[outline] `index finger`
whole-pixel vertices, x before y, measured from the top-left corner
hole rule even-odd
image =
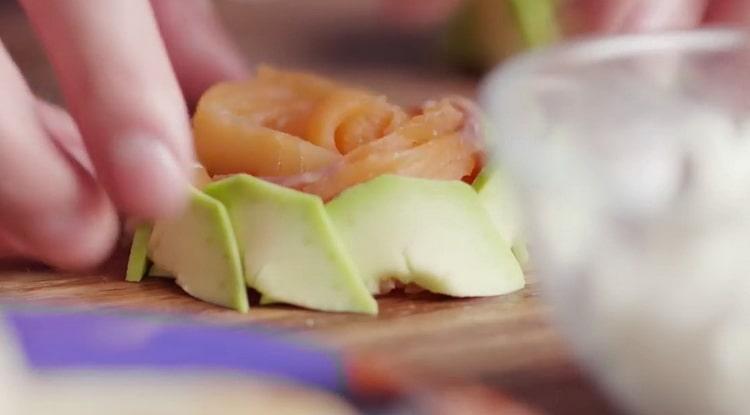
[[[113,0],[101,1],[79,0],[21,0],[50,57],[71,113],[78,125],[99,178],[117,206],[127,214],[144,218],[153,218],[175,213],[183,206],[188,182],[188,170],[193,158],[187,111],[148,0]]]
[[[561,18],[568,31],[574,33],[600,32],[609,33],[640,32],[647,31],[690,28],[700,24],[706,7],[706,0],[612,0],[608,1],[596,0],[561,0]]]
[[[750,22],[750,3],[746,0],[713,0],[709,6],[706,15],[706,24],[719,24],[748,25]]]

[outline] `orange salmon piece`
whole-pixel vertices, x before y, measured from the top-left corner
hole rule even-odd
[[[310,116],[307,132],[304,137],[314,144],[340,153],[345,154],[364,144],[382,137],[392,131],[407,118],[405,113],[398,107],[387,102],[385,97],[373,95],[362,91],[350,89],[343,89],[332,94],[318,104]]]
[[[255,78],[247,81],[218,84],[205,93],[198,105],[193,121],[196,149],[200,160],[212,176],[246,173],[283,185],[318,195],[325,200],[331,199],[347,188],[384,174],[394,174],[425,178],[452,180],[466,179],[476,173],[482,165],[482,149],[479,142],[478,111],[470,101],[459,98],[448,98],[427,103],[417,110],[408,112],[380,96],[362,89],[340,86],[326,79],[305,73],[280,71],[261,66]]]
[[[384,174],[392,174],[434,179],[459,180],[472,174],[476,166],[478,148],[472,140],[463,137],[458,130],[462,127],[464,115],[447,100],[428,105],[422,114],[413,118],[388,136],[360,147],[348,154],[328,172],[320,177],[314,177],[312,182],[299,186],[302,191],[318,195],[325,200],[331,199],[347,188]]]
[[[315,145],[299,137],[307,127],[309,116],[316,104],[331,92],[332,86],[325,82],[292,74],[283,76],[269,69],[259,71],[258,77],[249,81],[218,84],[207,91],[200,100],[193,119],[193,129],[196,151],[199,159],[211,175],[241,173],[263,176],[293,175],[321,169],[335,162],[341,157],[338,153]]]

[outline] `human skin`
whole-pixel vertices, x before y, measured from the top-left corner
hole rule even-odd
[[[185,202],[190,166],[194,159],[186,102],[195,101],[208,86],[220,80],[246,77],[245,64],[228,40],[208,0],[20,0],[53,65],[69,112],[36,99],[0,42],[0,83],[3,93],[0,102],[0,258],[25,257],[67,270],[93,267],[108,256],[119,234],[118,214],[143,219],[157,219],[178,213]],[[750,20],[750,2],[743,0],[563,0],[562,18],[585,23],[576,30],[610,33],[692,27],[703,24],[726,23],[742,24]],[[440,24],[463,0],[382,0],[384,13],[394,22],[412,26]]]
[[[131,217],[150,219],[176,214],[184,204],[190,166],[194,158],[185,99],[196,99],[207,86],[219,80],[246,76],[245,65],[225,35],[209,0],[99,0],[22,0],[22,4],[46,51],[57,75],[69,114],[34,97],[16,66],[0,43],[0,84],[4,93],[0,105],[0,257],[21,256],[41,261],[56,267],[74,269],[93,266],[108,256],[118,235],[118,212]]]
[[[575,31],[606,33],[638,32],[668,29],[683,29],[702,25],[725,24],[745,24],[750,22],[750,2],[743,0],[559,0],[562,21],[575,21]],[[406,26],[415,26],[419,27],[440,24],[458,7],[467,0],[382,0],[384,11],[391,21]]]

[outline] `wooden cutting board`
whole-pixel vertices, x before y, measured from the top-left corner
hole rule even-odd
[[[100,271],[83,274],[61,274],[38,267],[0,265],[0,301],[42,304],[64,304],[78,307],[173,313],[233,325],[262,324],[306,333],[320,341],[347,350],[381,353],[395,362],[437,374],[482,381],[498,387],[519,399],[554,414],[604,414],[612,412],[601,396],[581,374],[547,319],[549,310],[540,303],[534,281],[522,292],[498,298],[458,300],[424,294],[407,296],[393,295],[380,299],[380,315],[376,317],[318,313],[289,307],[256,307],[244,315],[199,302],[185,295],[170,281],[151,279],[139,284],[124,283],[124,255],[122,251]],[[431,33],[427,32],[394,31],[378,19],[377,0],[321,0],[312,2],[278,0],[258,2],[218,1],[218,6],[239,46],[251,62],[263,62],[314,70],[378,90],[403,103],[415,103],[434,96],[456,93],[473,96],[477,83],[476,79],[453,73],[433,61]],[[59,97],[52,73],[21,12],[10,2],[0,0],[0,37],[23,71],[33,89],[41,96],[57,102]]]
[[[319,342],[351,352],[365,352],[388,357],[395,364],[426,373],[483,382],[497,387],[521,401],[555,414],[604,414],[612,412],[601,396],[577,369],[561,340],[545,318],[549,310],[538,300],[536,284],[532,281],[527,288],[517,293],[496,298],[478,299],[455,299],[427,294],[406,295],[400,294],[389,295],[379,299],[380,313],[377,317],[324,313],[283,306],[256,306],[246,315],[198,301],[186,295],[169,279],[149,278],[140,283],[124,282],[126,252],[120,252],[104,267],[96,272],[72,274],[59,273],[34,265],[0,265],[0,302],[35,304],[141,313],[148,312],[171,313],[217,323],[240,326],[261,324],[275,329],[304,333]]]

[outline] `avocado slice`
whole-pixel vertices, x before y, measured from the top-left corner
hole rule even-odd
[[[442,181],[385,175],[346,190],[327,205],[328,212],[350,251],[365,283],[371,293],[378,293],[381,281],[393,278],[405,284],[414,283],[432,292],[460,297],[501,295],[524,287],[523,273],[509,246],[495,229],[490,218],[472,187],[460,181]]]
[[[152,264],[148,271],[147,276],[151,277],[166,278],[174,278],[174,277],[171,272],[168,271],[156,264]]]
[[[133,282],[137,282],[141,281],[146,272],[149,264],[148,255],[148,244],[151,234],[152,227],[148,224],[141,224],[136,228],[130,250],[126,274],[126,281]]]
[[[528,49],[547,45],[559,40],[561,31],[557,18],[558,0],[466,0],[448,23],[441,39],[440,48],[444,57],[453,63],[475,70],[483,70],[510,56]]]
[[[144,275],[155,277],[171,277],[171,274],[157,265],[151,264],[148,257],[148,242],[151,236],[152,225],[148,224],[141,224],[136,227],[131,245],[129,258],[126,275],[126,281],[133,282],[140,282]],[[193,186],[195,186],[200,189],[212,181],[204,167],[196,163],[191,168]]]
[[[243,174],[233,176],[208,185],[204,190],[207,194],[223,203],[226,207],[236,234],[243,263],[246,283],[261,293],[267,302],[272,300],[319,310],[377,314],[377,303],[366,289],[333,226],[319,197],[290,189]]]
[[[557,4],[559,0],[509,0],[511,11],[524,41],[524,45],[529,48],[534,48],[546,46],[560,39],[561,35],[561,29],[557,18],[558,6]]]
[[[246,289],[244,284],[240,258],[235,236],[226,210],[221,203],[192,187],[188,207],[180,216],[174,219],[157,221],[154,225],[148,245],[149,256],[159,268],[175,276],[177,284],[190,295],[204,301],[234,309],[241,312],[247,312],[249,307]]]
[[[477,193],[482,204],[488,213],[495,227],[499,233],[511,247],[514,254],[519,263],[523,266],[528,263],[529,256],[526,244],[522,234],[522,217],[520,208],[517,204],[516,192],[508,181],[506,176],[497,164],[491,164],[486,166],[475,180],[473,186]]]

